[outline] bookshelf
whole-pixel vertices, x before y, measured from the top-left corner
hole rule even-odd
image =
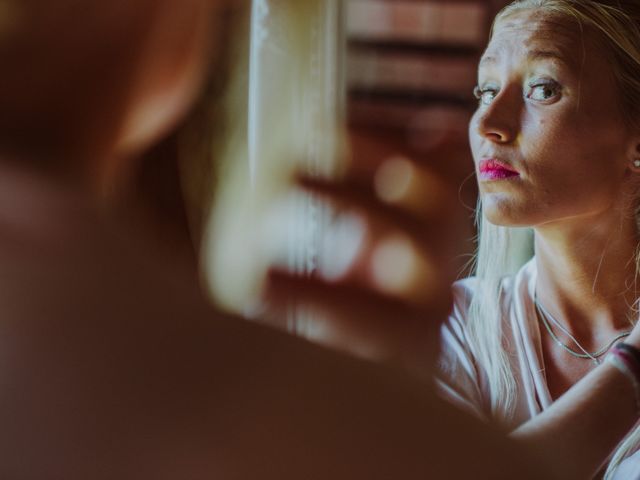
[[[477,201],[477,190],[468,143],[468,122],[477,104],[472,92],[476,82],[477,63],[486,45],[494,15],[508,1],[502,0],[345,0],[347,50],[346,59],[346,83],[348,95],[348,119],[352,137],[352,147],[355,161],[368,168],[373,168],[390,155],[402,154],[425,164],[452,184],[460,187],[460,203],[446,208],[462,210],[469,219],[465,234],[471,240],[475,232],[471,213]],[[474,251],[474,243],[470,240],[459,253],[463,256]]]
[[[475,83],[477,61],[485,45],[496,4],[488,0],[439,0],[346,0],[347,64],[346,80],[349,97],[350,120],[354,125],[401,129],[412,124],[412,117],[431,107],[459,111],[458,115],[450,113],[447,118],[462,118],[476,105],[471,92]]]

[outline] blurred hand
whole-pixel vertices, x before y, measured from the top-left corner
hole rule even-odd
[[[430,375],[438,351],[439,327],[451,307],[450,285],[455,278],[453,257],[460,222],[456,215],[457,191],[435,174],[404,156],[390,156],[373,171],[353,168],[342,180],[334,182],[299,176],[296,185],[333,206],[333,220],[326,232],[318,270],[310,277],[301,277],[280,268],[271,268],[265,290],[265,298],[270,316],[280,318],[293,307],[303,308],[309,320],[297,325],[294,332],[313,341],[368,359],[398,364],[426,376]]]

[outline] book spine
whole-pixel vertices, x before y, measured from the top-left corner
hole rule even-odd
[[[388,1],[384,0],[350,0],[346,2],[347,12],[347,31],[350,38],[366,38],[372,40],[400,41],[421,43],[432,42],[477,46],[486,40],[486,8],[479,2],[419,2],[403,0]]]

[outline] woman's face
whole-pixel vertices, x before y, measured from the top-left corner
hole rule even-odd
[[[633,157],[634,139],[624,122],[619,106],[618,90],[605,54],[586,29],[582,36],[577,25],[537,10],[522,10],[507,16],[499,21],[479,67],[477,94],[480,98],[479,106],[470,123],[470,138],[485,214],[492,223],[514,226],[535,226],[559,221],[588,219],[610,211],[622,200],[621,190],[630,173],[628,168]]]

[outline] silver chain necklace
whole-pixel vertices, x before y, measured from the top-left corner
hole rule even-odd
[[[567,329],[558,321],[540,304],[536,298],[534,301],[539,318],[556,344],[575,357],[583,359],[590,359],[596,366],[602,362],[598,359],[608,351],[614,344],[621,339],[630,335],[631,331],[624,332],[618,335],[609,343],[595,352],[588,352]],[[571,341],[581,350],[579,352],[573,349],[561,341],[555,333],[550,323],[552,323],[571,339]]]

